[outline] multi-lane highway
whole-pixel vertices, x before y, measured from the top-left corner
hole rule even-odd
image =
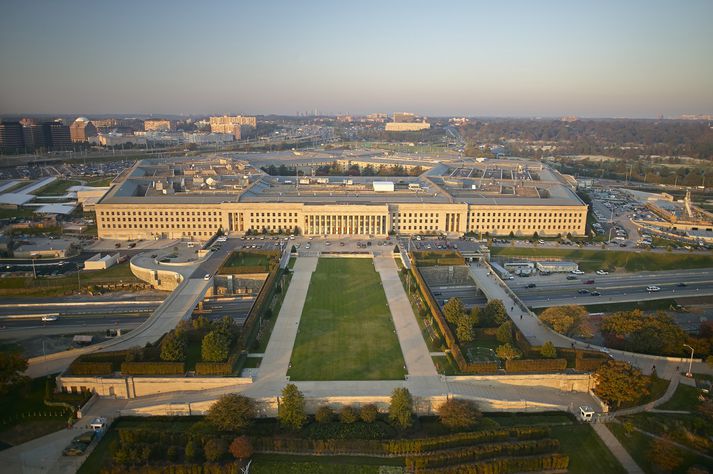
[[[531,307],[541,307],[568,304],[590,304],[639,301],[672,298],[678,298],[713,295],[713,269],[696,269],[694,270],[676,270],[656,272],[622,273],[611,273],[607,275],[599,275],[592,273],[576,276],[577,280],[567,280],[568,274],[557,274],[524,278],[516,277],[506,283]],[[650,286],[659,287],[659,291],[647,291]],[[596,291],[601,295],[595,296],[591,293]],[[589,291],[585,295],[584,290]]]

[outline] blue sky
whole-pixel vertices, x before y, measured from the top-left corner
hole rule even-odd
[[[3,0],[0,4],[0,113],[212,113],[229,112],[290,114],[315,108],[326,113],[361,113],[406,110],[428,115],[558,116],[568,114],[596,117],[649,117],[687,113],[713,113],[713,1],[706,0],[660,1],[451,1],[227,1],[35,1]]]

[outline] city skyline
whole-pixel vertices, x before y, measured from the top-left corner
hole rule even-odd
[[[445,9],[425,3],[334,5],[321,1],[300,5],[278,2],[257,5],[216,2],[198,5],[170,2],[108,4],[35,2],[4,2],[0,18],[0,114],[213,114],[231,113],[292,115],[299,111],[318,109],[330,114],[409,110],[428,116],[513,116],[650,117],[713,113],[713,55],[709,54],[713,36],[705,21],[713,15],[713,3],[693,0],[681,6],[662,2],[599,3],[585,6],[554,1],[541,3],[511,2],[504,6],[460,3]]]

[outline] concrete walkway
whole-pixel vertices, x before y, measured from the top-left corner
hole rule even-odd
[[[261,382],[272,382],[277,383],[282,387],[286,381],[286,375],[289,368],[290,359],[296,337],[300,319],[313,272],[315,271],[318,261],[318,257],[299,257],[293,269],[293,274],[282,306],[278,315],[262,360],[258,373],[257,379]]]
[[[659,406],[665,403],[671,399],[675,393],[679,385],[680,378],[680,374],[675,374],[672,378],[666,391],[663,396],[658,399],[643,405],[626,409],[619,410],[610,414],[614,416],[622,416],[651,411],[657,406]]]
[[[643,474],[644,472],[636,463],[626,450],[608,428],[604,423],[594,423],[592,426],[600,438],[608,448],[613,455],[617,458],[624,468],[629,474]]]
[[[374,258],[375,269],[380,275],[383,287],[394,323],[403,355],[408,371],[409,377],[422,377],[426,376],[437,377],[439,376],[431,358],[430,353],[422,335],[408,298],[398,274],[398,269],[394,260],[393,256],[380,256]]]

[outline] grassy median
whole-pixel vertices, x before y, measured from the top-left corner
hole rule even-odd
[[[321,258],[312,276],[303,311],[288,373],[292,380],[390,380],[403,379],[405,374],[403,357],[380,278],[371,259],[349,258]]]

